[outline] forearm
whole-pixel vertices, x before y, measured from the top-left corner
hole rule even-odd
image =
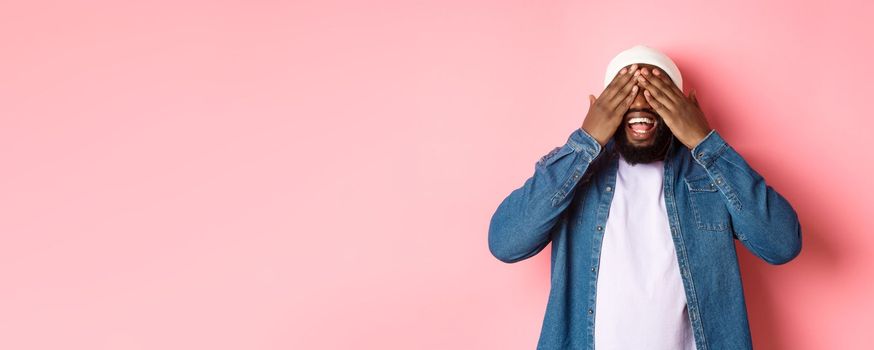
[[[591,163],[603,150],[597,140],[580,128],[570,134],[565,144],[555,148],[536,162],[534,174],[525,181],[523,185],[510,193],[500,204],[491,218],[488,237],[489,249],[495,257],[504,262],[511,263],[526,259],[540,252],[550,242],[550,231],[570,204],[576,185],[583,176]]]

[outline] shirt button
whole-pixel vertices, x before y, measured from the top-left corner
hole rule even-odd
[[[596,230],[597,229],[599,231],[600,231],[604,228],[601,226],[597,226]]]
[[[607,186],[605,190],[608,192],[609,192],[613,189],[609,186]]]
[[[588,309],[588,313],[591,314],[593,313],[593,310],[592,309]]]
[[[593,272],[595,272],[595,267],[592,267],[591,270]]]
[[[716,182],[717,184],[721,184],[722,183],[721,179],[717,179]]]

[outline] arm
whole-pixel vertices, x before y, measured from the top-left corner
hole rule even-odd
[[[735,235],[750,251],[770,264],[783,264],[795,258],[801,251],[801,229],[796,213],[786,199],[765,183],[764,178],[752,169],[738,153],[726,143],[716,131],[710,128],[700,107],[694,89],[686,96],[666,75],[654,68],[651,74],[644,68],[638,78],[648,103],[656,110],[676,137],[691,150],[693,159],[704,168],[727,202]]]
[[[577,183],[585,173],[591,163],[602,151],[602,145],[581,127],[572,132],[563,146],[555,148],[536,162],[534,174],[526,180],[521,187],[514,190],[501,202],[491,219],[489,228],[488,241],[490,251],[497,259],[506,263],[512,263],[526,259],[537,254],[549,243],[551,230],[570,203]]]
[[[802,244],[800,224],[796,213],[788,201],[766,183],[764,178],[753,169],[746,162],[714,129],[703,140],[691,150],[693,159],[705,168],[707,172],[727,201],[735,236],[753,253],[770,264],[779,265],[790,261],[800,253]]]

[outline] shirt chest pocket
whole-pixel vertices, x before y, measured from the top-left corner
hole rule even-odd
[[[708,176],[689,179],[685,179],[692,213],[698,228],[702,230],[715,231],[726,231],[729,227],[729,219],[730,217],[721,194],[718,188]]]

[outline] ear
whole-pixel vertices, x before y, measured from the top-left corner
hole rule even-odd
[[[589,95],[590,105],[590,106],[594,104],[596,100],[597,99],[593,96],[595,95]]]

